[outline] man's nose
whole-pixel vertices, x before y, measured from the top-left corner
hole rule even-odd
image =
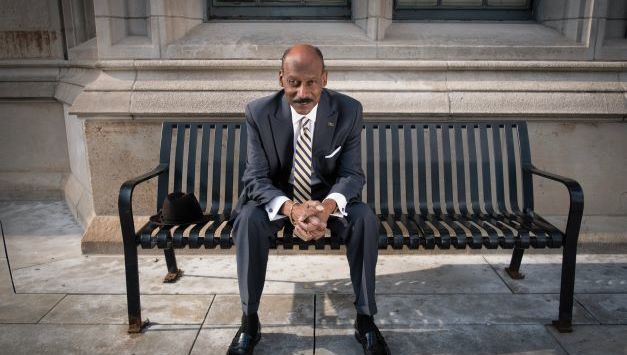
[[[308,97],[309,90],[307,89],[305,85],[300,85],[298,89],[298,97],[303,98]]]

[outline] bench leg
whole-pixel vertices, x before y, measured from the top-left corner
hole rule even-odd
[[[142,321],[141,314],[140,293],[138,269],[137,247],[133,242],[129,243],[125,241],[124,246],[127,299],[129,326],[128,333],[140,333],[143,327],[147,324]]]
[[[566,242],[564,246],[561,276],[560,303],[559,306],[559,319],[552,322],[553,326],[561,333],[572,332],[572,314],[574,302],[575,269],[576,263],[576,246],[577,239],[571,240],[569,243],[569,238],[566,238]]]
[[[506,273],[513,279],[524,279],[525,275],[519,272],[520,267],[525,248],[514,248],[511,260],[510,262],[510,266],[505,268]]]
[[[184,271],[177,267],[176,259],[174,249],[170,248],[168,249],[164,249],[164,253],[166,261],[168,272],[164,278],[163,283],[173,283],[177,281],[182,275]]]

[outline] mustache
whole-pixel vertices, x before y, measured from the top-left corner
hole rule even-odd
[[[313,101],[313,99],[311,98],[298,98],[293,100],[293,102],[297,104],[305,104],[312,103]]]

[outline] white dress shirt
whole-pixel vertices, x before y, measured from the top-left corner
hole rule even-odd
[[[296,149],[297,140],[300,134],[301,117],[307,117],[309,121],[312,142],[313,144],[313,138],[318,104],[306,115],[302,115],[296,112],[293,107],[290,106],[294,132],[294,149]],[[287,196],[283,195],[274,198],[265,205],[265,209],[271,222],[287,216],[279,214],[279,211],[284,202],[290,200]],[[335,201],[339,211],[331,215],[341,217],[348,216],[345,210],[347,202],[345,196],[340,193],[335,192],[330,194],[324,199],[331,199]],[[289,179],[289,183],[293,185],[294,179],[294,164],[292,164],[292,168]],[[314,185],[321,182],[317,176],[312,176],[311,184]]]

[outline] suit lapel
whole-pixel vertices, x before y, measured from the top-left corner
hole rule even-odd
[[[281,102],[273,116],[270,120],[275,147],[281,166],[284,171],[289,171],[291,168],[293,156],[293,127],[290,108],[284,93],[281,97]]]
[[[326,90],[323,90],[318,107],[314,131],[313,144],[313,162],[317,161],[324,153],[329,151],[331,148],[332,141],[337,123],[338,114],[331,100],[330,96]],[[316,168],[314,165],[314,171]]]

